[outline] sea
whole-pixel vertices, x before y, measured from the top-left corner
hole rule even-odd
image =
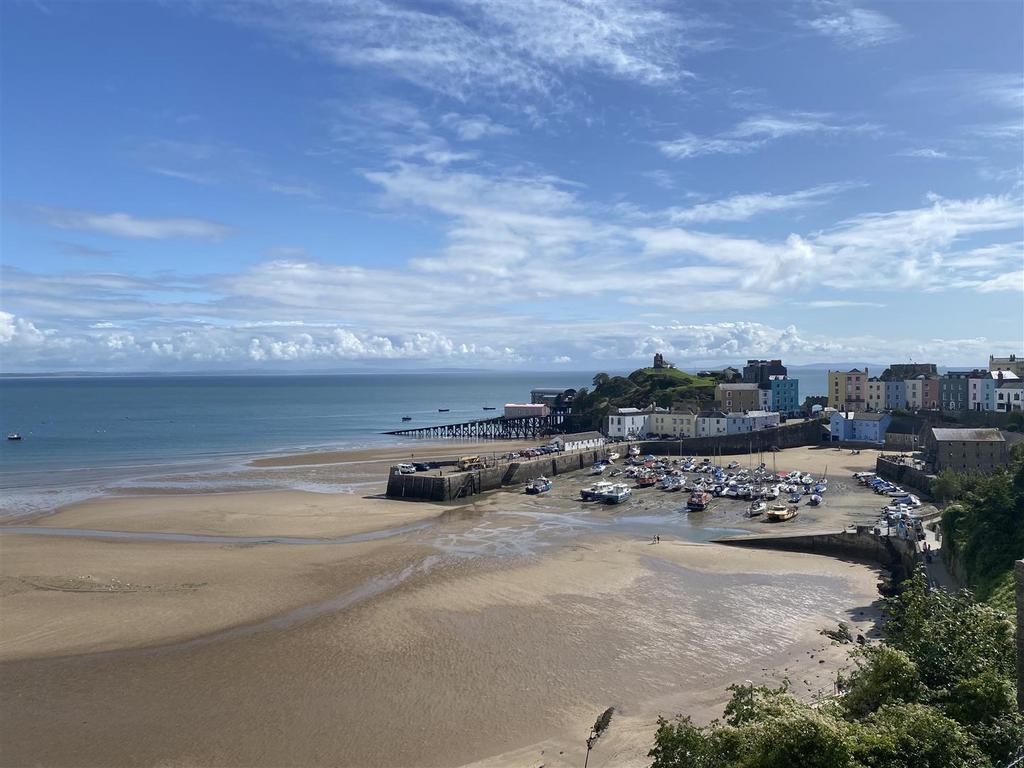
[[[191,491],[236,488],[245,466],[252,458],[308,451],[368,448],[414,443],[414,439],[385,435],[388,430],[465,421],[499,415],[504,403],[529,402],[532,387],[575,388],[590,386],[593,372],[466,372],[305,375],[180,375],[0,377],[0,433],[19,432],[22,441],[0,441],[0,517],[14,517],[48,511],[68,503],[110,493],[129,493],[135,488]],[[273,478],[261,477],[252,487],[283,487],[326,492],[342,490],[325,483],[281,472]],[[801,380],[801,396],[825,392],[824,373],[806,371],[808,387]]]

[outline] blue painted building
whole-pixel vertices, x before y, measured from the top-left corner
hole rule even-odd
[[[906,385],[904,380],[897,381],[885,381],[885,408],[890,410],[895,409],[903,409],[907,407],[906,396]]]
[[[785,376],[774,375],[769,378],[771,393],[771,406],[773,410],[786,415],[798,412],[800,408],[799,391],[799,381]]]
[[[884,442],[886,432],[892,420],[891,415],[887,413],[867,412],[849,412],[833,411],[830,415],[830,424],[831,440],[835,442],[844,441],[880,444]]]

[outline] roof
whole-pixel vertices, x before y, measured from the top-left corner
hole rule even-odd
[[[891,418],[888,413],[868,412],[838,412],[837,410],[836,414],[846,420],[869,421],[880,421],[887,417]]]
[[[699,416],[701,418],[715,418],[717,419],[726,418],[729,416],[727,414],[719,410],[713,410],[711,411],[705,411],[700,413]]]
[[[758,384],[754,383],[721,383],[717,385],[723,389],[758,390]]]
[[[1005,442],[1005,439],[997,428],[932,428],[931,432],[935,440],[939,442]]]
[[[1019,389],[1024,388],[1024,380],[1016,379],[1014,380],[1005,380],[999,383],[998,389]]]
[[[587,431],[589,432],[569,433],[556,436],[564,442],[586,441],[598,439],[604,439],[605,436],[601,433],[596,431]]]

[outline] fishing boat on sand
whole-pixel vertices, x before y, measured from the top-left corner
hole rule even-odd
[[[625,484],[615,484],[609,489],[603,493],[600,499],[603,503],[610,504],[619,504],[631,497],[631,490],[629,486]]]
[[[613,483],[606,481],[598,481],[589,487],[580,489],[580,496],[583,501],[589,501],[600,500],[605,493],[613,488]]]
[[[770,506],[765,515],[765,521],[770,523],[783,522],[790,520],[797,516],[798,510],[794,507],[777,504]]]
[[[688,511],[702,511],[706,509],[711,500],[711,496],[708,492],[696,490],[691,494],[687,503],[687,507]]]

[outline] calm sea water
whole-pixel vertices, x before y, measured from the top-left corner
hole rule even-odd
[[[0,441],[0,512],[10,515],[46,509],[116,487],[142,483],[155,474],[221,471],[257,455],[305,450],[397,444],[403,440],[381,434],[388,430],[483,418],[499,414],[505,402],[529,402],[531,387],[577,387],[589,384],[590,373],[484,373],[310,375],[306,376],[181,376],[0,379],[0,433],[21,432],[22,442]],[[485,404],[499,410],[483,411]]]
[[[45,510],[105,492],[143,487],[220,488],[285,486],[328,491],[339,489],[312,477],[299,487],[293,473],[286,479],[256,477],[243,466],[252,456],[309,450],[382,446],[412,441],[381,434],[388,430],[497,416],[505,402],[528,402],[532,387],[576,387],[589,385],[592,373],[463,372],[281,376],[172,376],[13,378],[0,379],[0,433],[19,432],[25,437],[19,442],[0,440],[0,515],[10,516]],[[824,390],[824,373],[801,372],[801,396]],[[179,486],[166,480],[169,475],[188,479]]]

